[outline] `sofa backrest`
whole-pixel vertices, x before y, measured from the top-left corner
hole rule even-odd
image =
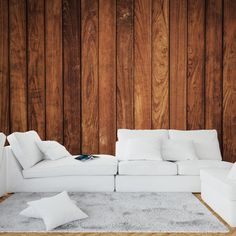
[[[120,158],[123,154],[125,150],[125,145],[128,139],[143,137],[147,136],[148,137],[157,137],[161,139],[165,139],[188,140],[192,140],[194,143],[195,149],[199,159],[204,160],[222,160],[222,158],[220,150],[219,143],[216,130],[193,130],[189,131],[177,130],[166,130],[162,129],[156,130],[139,130],[119,129],[117,133],[118,139],[116,143],[116,155],[119,159],[123,159]]]

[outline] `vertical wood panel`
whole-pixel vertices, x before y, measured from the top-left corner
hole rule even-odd
[[[82,0],[81,3],[82,25],[82,85],[81,89],[82,95],[82,149],[83,153],[98,153],[98,0]]]
[[[63,85],[62,74],[62,16],[62,7],[61,0],[45,0],[46,6],[46,42],[46,125],[46,138],[56,140],[62,143],[63,141],[63,96],[62,89]]]
[[[135,129],[151,129],[151,0],[136,0],[135,3],[134,28],[134,55],[135,59],[134,68],[134,102],[135,110],[134,108],[135,120]]]
[[[6,0],[1,0],[0,3],[0,130],[6,134],[9,134],[9,81],[9,67],[8,62],[9,58],[8,51],[8,47],[9,43],[8,38],[8,1]]]
[[[26,57],[26,4],[24,0],[9,0],[10,16],[10,113],[11,115],[10,120],[11,132],[18,131],[27,131],[27,80]]]
[[[225,0],[224,3],[224,72],[223,76],[224,76],[223,84],[224,108],[223,119],[224,123],[223,130],[224,140],[223,138],[224,144],[224,160],[235,162],[236,160],[236,13],[235,15],[236,7],[236,1],[232,0]]]
[[[112,0],[99,0],[99,152],[104,153],[114,153],[114,145],[116,138],[116,53],[116,1]]]
[[[205,128],[210,129],[217,129],[219,138],[221,141],[222,127],[222,72],[222,0],[207,0],[206,5],[206,49],[205,88],[205,107]]]
[[[81,70],[80,63],[80,1],[76,0],[63,0],[63,26],[64,66],[64,143],[70,152],[74,154],[78,154],[81,150],[80,146],[81,128],[81,122],[80,115],[81,117],[80,106],[80,68]]]
[[[41,138],[45,138],[45,74],[44,59],[45,61],[44,52],[44,0],[28,0],[27,8],[28,14],[28,31],[28,69],[28,128],[31,129],[36,130],[39,134]]]
[[[204,53],[205,41],[204,31],[205,27],[205,0],[189,0],[188,3],[188,58],[188,70],[187,79],[188,77],[187,86],[187,129],[204,129],[204,63],[205,63],[204,59],[205,51]]]
[[[170,3],[170,127],[173,129],[186,129],[186,100],[187,62],[187,0],[181,0],[177,1],[173,0]]]
[[[134,119],[133,114],[134,107],[133,104],[133,0],[117,0],[117,128],[133,128],[133,123]]]
[[[169,0],[153,0],[152,3],[152,99],[152,128],[156,129],[165,128],[169,128]]]

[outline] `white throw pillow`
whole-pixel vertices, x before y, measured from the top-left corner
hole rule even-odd
[[[7,139],[16,158],[24,169],[28,169],[30,168],[43,159],[43,156],[38,147],[36,143],[36,142],[41,141],[41,140],[37,132],[33,131],[30,131],[26,132],[17,132],[13,133],[7,137]]]
[[[163,159],[169,161],[192,160],[194,160],[198,159],[194,146],[193,142],[188,140],[174,140],[170,139],[168,140],[164,140],[162,144],[162,151]]]
[[[37,143],[38,147],[43,154],[44,154],[43,158],[49,160],[55,160],[66,157],[71,156],[72,156],[66,149],[64,146],[59,143],[55,141],[40,141],[38,142]]]
[[[28,204],[36,210],[43,220],[45,224],[46,228],[47,231],[51,230],[57,227],[76,220],[87,218],[88,216],[73,203],[66,192],[65,191],[53,197],[48,198],[44,198],[40,200],[28,202]]]
[[[222,160],[222,158],[220,150],[219,143],[216,130],[190,130],[186,131],[180,130],[169,130],[169,133],[170,139],[181,139],[190,140],[194,141],[196,152],[199,157],[199,159],[206,160]]]
[[[130,139],[126,142],[124,155],[123,159],[121,156],[121,159],[128,160],[162,160],[161,151],[161,140],[157,138],[149,137],[141,137],[143,138],[138,138]]]
[[[28,207],[20,212],[20,215],[33,218],[42,218],[35,208],[31,207],[33,206],[28,206]]]
[[[236,162],[235,162],[229,172],[227,176],[227,178],[232,180],[236,180]]]
[[[42,219],[42,218],[35,208],[31,207],[33,206],[28,206],[28,207],[20,212],[20,215],[27,217]],[[73,203],[76,204],[76,202],[72,200]]]
[[[154,138],[163,139],[168,139],[168,130],[163,129],[151,130],[140,130],[122,129],[118,129],[117,135],[118,137],[118,141],[125,142],[129,140],[129,139],[138,138]]]

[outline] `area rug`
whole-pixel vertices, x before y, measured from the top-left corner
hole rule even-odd
[[[228,229],[191,193],[120,193],[114,192],[112,193],[69,193],[72,200],[76,201],[76,203],[89,217],[89,218],[67,224],[57,228],[53,232],[199,232],[203,233],[210,232],[228,232]],[[45,232],[44,223],[38,219],[24,217],[19,215],[20,211],[27,207],[27,202],[38,199],[55,195],[55,193],[18,193],[13,195],[6,200],[0,203],[0,232]]]

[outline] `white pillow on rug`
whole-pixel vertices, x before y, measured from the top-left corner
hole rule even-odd
[[[44,155],[43,158],[49,160],[55,160],[66,157],[72,156],[66,149],[64,146],[59,143],[55,141],[41,141],[37,142],[38,147],[43,154]]]
[[[36,131],[29,131],[27,132],[17,132],[13,133],[7,137],[7,139],[16,158],[24,169],[28,169],[30,168],[40,161],[43,160],[43,156],[38,147],[36,143],[42,140],[40,138]]]
[[[37,213],[37,209],[36,211],[32,206],[28,206],[28,207],[20,212],[20,215],[27,217],[42,219],[42,218],[38,212]],[[76,204],[76,202],[72,200],[73,203]]]
[[[69,197],[66,191],[63,192],[55,196],[47,198],[44,198],[40,200],[28,202],[29,205],[34,208],[43,220],[47,231],[51,230],[57,227],[76,220],[87,218],[88,216],[73,203]]]
[[[162,160],[161,151],[161,140],[157,138],[153,137],[142,137],[138,138],[135,138],[127,140],[125,147],[124,156],[120,159],[127,160]]]
[[[170,139],[168,140],[164,140],[162,144],[162,151],[163,159],[169,161],[192,160],[197,160],[198,158],[195,149],[193,141],[185,140],[176,140]]]
[[[229,172],[227,176],[227,178],[232,180],[236,180],[236,162],[235,162]]]

